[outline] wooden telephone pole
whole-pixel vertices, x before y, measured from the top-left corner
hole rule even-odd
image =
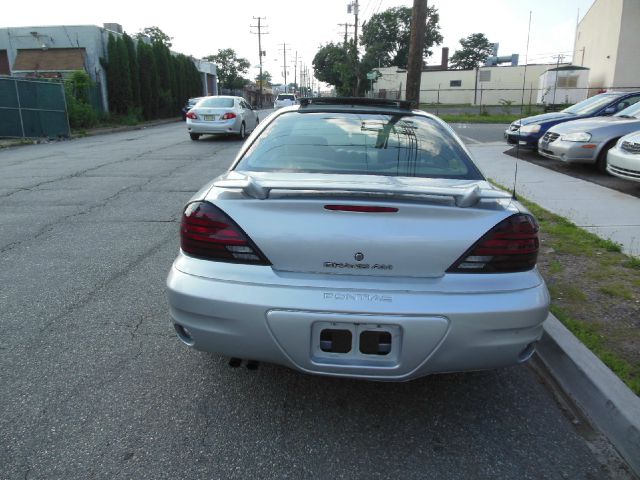
[[[406,100],[411,102],[413,108],[419,107],[421,78],[423,63],[423,47],[426,30],[427,6],[427,0],[414,0],[413,4],[411,26],[411,31],[409,52],[406,87]]]

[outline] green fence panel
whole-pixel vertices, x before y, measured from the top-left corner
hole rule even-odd
[[[22,137],[23,135],[20,118],[20,114],[18,109],[9,109],[0,107],[0,137]]]
[[[65,111],[65,102],[62,84],[57,83],[18,81],[18,88],[20,99],[20,104],[21,108],[51,110],[58,110]]]
[[[18,102],[16,89],[15,82],[13,79],[0,78],[0,107],[17,108],[18,106]]]
[[[0,137],[57,137],[70,135],[63,85],[58,82],[36,81],[27,79],[9,78],[2,78],[0,82]]]
[[[22,113],[26,137],[51,137],[68,136],[68,130],[67,117],[65,112],[61,112],[37,110],[23,110]]]

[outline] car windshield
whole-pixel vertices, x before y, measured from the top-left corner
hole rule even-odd
[[[206,98],[201,100],[197,103],[197,107],[214,108],[229,108],[233,107],[234,103],[233,98],[215,97],[210,98]]]
[[[238,163],[235,169],[241,171],[290,172],[357,174],[439,178],[471,179],[478,180],[484,179],[464,150],[450,133],[435,120],[420,116],[398,114],[305,112],[296,111],[279,116],[264,130]]]
[[[294,95],[288,94],[279,94],[278,96],[278,100],[294,100]]]
[[[640,120],[640,102],[638,102],[622,110],[616,114],[615,115],[615,116],[624,117],[628,117],[639,118]]]
[[[586,115],[594,113],[621,96],[617,95],[605,94],[600,94],[582,101],[561,111],[563,112],[578,115]]]

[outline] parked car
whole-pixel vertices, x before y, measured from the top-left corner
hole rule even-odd
[[[411,109],[408,102],[371,99],[303,99],[301,105],[280,109],[265,120],[242,147],[229,170],[203,187],[185,206],[180,226],[181,248],[167,278],[170,312],[178,337],[192,348],[227,355],[236,366],[240,359],[271,362],[314,374],[379,380],[407,380],[438,372],[490,369],[525,362],[533,353],[548,312],[549,295],[536,266],[538,250],[538,226],[533,216],[509,194],[492,186],[474,164],[469,152],[449,126],[431,114]]]
[[[611,115],[620,111],[635,103],[640,96],[640,92],[606,92],[591,97],[561,111],[537,115],[517,120],[512,123],[504,133],[507,143],[521,146],[525,148],[537,149],[539,139],[546,133],[548,129],[557,124],[579,119],[586,118]]]
[[[605,172],[607,163],[607,153],[622,136],[640,129],[640,96],[629,100],[636,100],[635,104],[610,117],[598,117],[567,122],[551,127],[539,141],[538,148],[538,153],[545,157],[569,163],[578,163],[595,164],[600,171]]]
[[[298,100],[295,94],[287,93],[281,93],[277,95],[277,96],[274,102],[274,109],[277,109],[297,104]]]
[[[195,97],[193,98],[189,98],[181,110],[182,116],[183,121],[186,121],[186,116],[188,112],[202,97]]]
[[[640,182],[640,130],[620,138],[613,148],[609,150],[607,160],[607,172],[617,177],[633,181]]]
[[[244,139],[247,133],[253,131],[259,122],[258,114],[243,98],[230,96],[213,96],[200,99],[189,111],[186,116],[187,129],[192,140],[198,140],[202,134],[232,134]]]

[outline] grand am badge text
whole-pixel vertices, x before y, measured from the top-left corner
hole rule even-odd
[[[349,301],[357,301],[380,302],[392,302],[393,300],[391,296],[385,295],[372,294],[358,293],[338,293],[324,292],[323,295],[324,299],[330,300]]]

